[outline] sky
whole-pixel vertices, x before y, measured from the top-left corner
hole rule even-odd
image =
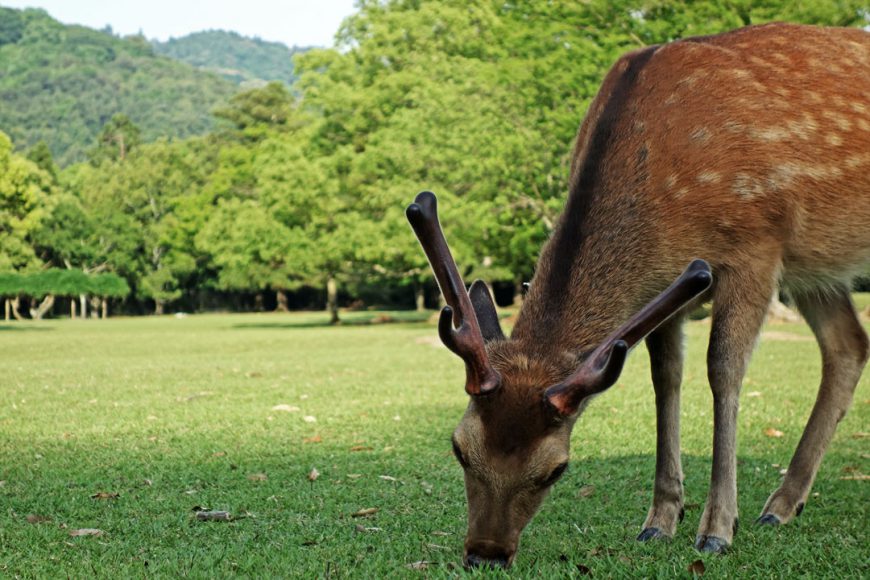
[[[355,12],[353,0],[0,0],[0,6],[15,8],[43,8],[55,19],[68,24],[79,24],[98,29],[110,25],[115,33],[123,35],[142,33],[149,39],[164,40],[202,30],[219,29],[234,31],[246,36],[256,36],[265,40],[282,42],[290,46],[331,46],[334,35],[344,18]]]

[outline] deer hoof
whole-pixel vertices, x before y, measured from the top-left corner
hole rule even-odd
[[[694,548],[701,552],[722,554],[726,553],[729,547],[729,543],[725,540],[721,538],[713,536],[706,536],[700,535],[696,537]]]
[[[661,531],[663,530],[656,527],[650,527],[644,529],[637,537],[637,541],[644,542],[654,539],[666,539],[664,540],[671,539]]]
[[[781,524],[780,519],[776,515],[768,513],[763,515],[756,520],[756,524],[763,525],[777,526]]]

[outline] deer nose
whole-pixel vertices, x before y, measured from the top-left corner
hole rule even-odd
[[[471,568],[483,567],[500,568],[504,569],[508,567],[508,562],[509,558],[506,555],[502,556],[497,556],[483,557],[472,553],[468,553],[465,558],[465,566]]]

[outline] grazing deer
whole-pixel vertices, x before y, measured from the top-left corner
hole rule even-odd
[[[657,417],[657,452],[653,502],[637,540],[672,537],[683,514],[683,480],[679,444],[679,395],[683,362],[682,325],[689,307],[712,299],[712,327],[706,363],[715,406],[711,484],[694,546],[704,552],[725,552],[737,528],[736,423],[741,383],[768,306],[780,286],[788,292],[816,335],[823,361],[821,388],[809,421],[781,485],[762,508],[759,524],[784,524],[801,512],[823,455],[851,400],[870,348],[850,300],[849,281],[870,259],[870,34],[861,30],[772,24],[645,48],[623,56],[607,75],[580,128],[572,160],[570,194],[556,230],[541,253],[536,272],[510,338],[502,333],[490,293],[479,280],[467,292],[439,227],[434,194],[423,192],[406,213],[427,255],[446,302],[438,328],[442,341],[465,361],[470,404],[453,436],[453,450],[465,473],[469,519],[464,558],[466,565],[511,565],[521,533],[568,464],[570,431],[590,400],[616,382],[628,351],[644,338],[650,356]],[[692,259],[698,257],[669,288],[664,289]]]

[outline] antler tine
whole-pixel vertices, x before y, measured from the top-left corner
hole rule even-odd
[[[546,390],[546,398],[562,415],[570,415],[575,411],[583,398],[600,392],[611,386],[618,379],[629,350],[690,302],[709,288],[712,283],[712,274],[707,261],[697,259],[690,263],[684,272],[665,290],[606,338],[591,354],[577,370],[563,382]]]
[[[442,311],[439,323],[439,335],[446,346],[465,361],[467,375],[466,390],[470,396],[487,394],[498,388],[500,381],[499,375],[489,364],[482,333],[468,293],[445,239],[437,215],[437,200],[433,193],[425,191],[417,195],[414,202],[406,209],[406,215],[426,255],[442,293],[448,305]]]

